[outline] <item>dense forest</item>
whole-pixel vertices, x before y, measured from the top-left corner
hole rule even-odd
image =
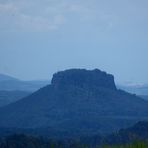
[[[147,148],[148,146],[148,142],[146,141],[136,141],[128,144],[118,145],[108,145],[102,144],[104,145],[98,145],[92,146],[88,144],[84,144],[80,142],[76,141],[58,141],[49,139],[45,139],[37,137],[30,136],[24,135],[13,135],[1,139],[0,142],[0,148]]]

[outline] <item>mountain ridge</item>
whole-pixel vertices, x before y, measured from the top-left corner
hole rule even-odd
[[[15,80],[15,81],[18,80],[19,82],[19,79],[13,77],[5,74],[0,73],[0,83],[2,81]]]
[[[36,91],[40,88],[48,84],[50,82],[47,80],[34,80],[26,81],[15,78],[14,77],[3,74],[0,74],[0,90],[5,91],[27,91],[32,92]]]

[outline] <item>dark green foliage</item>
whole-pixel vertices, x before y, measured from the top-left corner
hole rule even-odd
[[[61,142],[57,140],[53,140],[40,138],[31,136],[23,135],[11,135],[13,136],[9,136],[4,138],[0,140],[0,148],[88,148],[88,146],[87,145],[78,143],[79,142],[65,141]]]
[[[11,135],[13,136],[6,137],[0,140],[0,148],[148,148],[148,142],[144,141],[136,141],[131,143],[119,145],[105,145],[105,144],[101,146],[97,145],[92,146],[85,144],[80,143],[82,142],[70,141],[66,141],[60,142],[57,140],[44,139],[36,137],[29,136],[23,135]]]
[[[118,145],[114,145],[106,146],[103,148],[148,148],[148,142],[139,141],[135,141],[135,142],[128,144]]]
[[[130,143],[132,141],[137,141],[141,140],[144,141],[148,139],[148,121],[142,121],[140,122],[139,122],[133,126],[129,128],[120,130],[119,131],[118,133],[115,133],[108,136],[104,139],[104,143],[113,144],[117,143],[119,144]]]
[[[30,136],[22,135],[13,135],[8,137],[7,137],[1,140],[0,143],[0,148],[60,148],[60,147],[62,148],[60,144],[57,142],[53,142],[49,140],[47,140],[45,141],[44,139]]]
[[[40,139],[32,137],[30,137],[23,135],[12,135],[14,136],[10,136],[2,140],[0,147],[3,148],[42,148],[44,145],[44,143],[40,141]]]

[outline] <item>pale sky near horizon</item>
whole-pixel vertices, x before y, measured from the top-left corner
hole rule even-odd
[[[148,83],[148,5],[148,0],[73,0],[12,0],[0,0],[0,73],[7,74],[24,80],[41,79],[51,79],[53,73],[62,70],[72,68],[82,68],[91,69],[98,68],[114,75],[116,82],[122,83],[126,82],[141,83]]]

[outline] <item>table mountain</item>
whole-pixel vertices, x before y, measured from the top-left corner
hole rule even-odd
[[[84,136],[98,134],[106,134],[131,125],[140,120],[146,119],[148,116],[148,102],[136,96],[117,89],[115,85],[113,75],[108,74],[97,69],[93,70],[77,69],[72,69],[64,71],[54,74],[50,85],[44,87],[27,97],[12,104],[0,109],[0,127],[11,128],[32,128],[49,129],[47,130],[51,136]]]

